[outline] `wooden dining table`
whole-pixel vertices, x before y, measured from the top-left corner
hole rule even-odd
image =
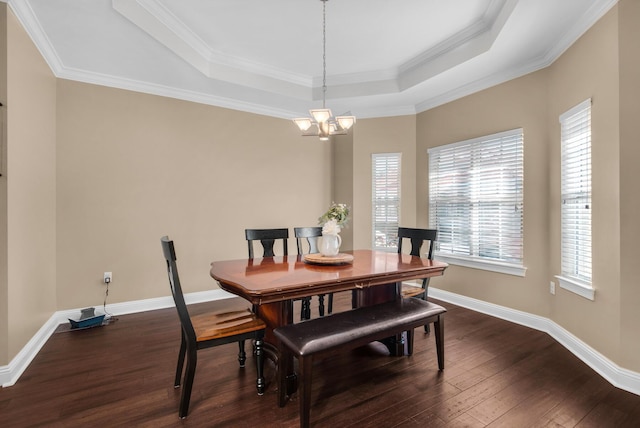
[[[353,257],[348,263],[334,264],[315,263],[306,262],[303,255],[217,261],[211,263],[210,276],[219,282],[221,288],[245,299],[252,303],[257,313],[266,323],[265,348],[272,359],[277,359],[277,341],[273,334],[273,330],[281,326],[293,323],[293,299],[351,290],[353,308],[381,303],[401,297],[399,284],[403,281],[443,275],[448,265],[445,263],[409,255],[389,252],[369,250],[355,250],[343,253]],[[288,384],[295,385],[295,373],[286,374],[293,381]],[[401,349],[389,349],[393,353],[402,353]],[[295,389],[294,385],[288,389]]]

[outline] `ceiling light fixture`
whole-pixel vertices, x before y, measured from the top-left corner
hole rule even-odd
[[[325,107],[327,85],[326,87],[326,2],[329,0],[321,0],[323,3],[323,75],[322,98],[322,109],[314,109],[310,110],[311,118],[297,118],[293,120],[303,133],[302,136],[318,136],[321,141],[327,141],[331,135],[345,135],[356,121],[355,116],[341,116],[333,117],[331,110]]]

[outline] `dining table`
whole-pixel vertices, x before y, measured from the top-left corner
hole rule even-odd
[[[367,306],[401,298],[401,282],[411,280],[444,275],[447,263],[402,253],[363,249],[343,252],[329,262],[323,262],[322,258],[297,255],[215,261],[211,263],[210,276],[217,281],[222,289],[245,299],[251,303],[255,311],[266,322],[265,341],[265,349],[270,358],[277,362],[278,354],[278,344],[272,330],[294,322],[293,300],[323,294],[352,291],[352,308]],[[294,372],[285,374],[290,381],[287,383],[289,392],[294,392],[296,376]],[[393,345],[387,344],[392,354],[402,354],[403,346],[397,342]]]

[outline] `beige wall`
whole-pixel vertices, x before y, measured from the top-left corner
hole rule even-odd
[[[0,171],[3,175],[0,178],[0,365],[4,365],[9,361],[8,350],[8,301],[7,246],[7,188],[5,155],[6,151],[6,126],[5,107],[0,107]],[[0,2],[0,102],[5,106],[7,101],[7,59],[6,55],[7,47],[7,9],[6,4]]]
[[[417,152],[418,226],[427,226],[428,192],[427,148],[519,127],[524,128],[525,144],[524,152],[525,170],[524,264],[527,269],[525,278],[454,266],[434,286],[456,293],[550,318],[607,357],[628,369],[640,371],[640,356],[637,332],[640,325],[637,304],[640,299],[637,243],[639,239],[637,189],[640,178],[637,166],[640,156],[635,125],[640,114],[638,80],[640,67],[637,46],[640,9],[636,2],[626,0],[615,7],[586,33],[550,67],[420,114],[417,120]],[[592,100],[593,237],[593,282],[597,294],[594,302],[557,287],[555,297],[549,293],[549,283],[559,272],[560,237],[559,174],[560,156],[559,115],[590,96]]]
[[[636,198],[640,156],[635,125],[640,114],[638,77],[640,70],[638,49],[640,6],[635,0],[622,0],[551,67],[414,116],[359,120],[351,133],[330,145],[299,136],[292,122],[171,99],[55,79],[14,16],[8,12],[6,33],[0,26],[0,45],[7,44],[7,176],[0,179],[0,267],[9,266],[0,276],[0,365],[7,364],[55,310],[101,305],[104,296],[103,271],[114,272],[108,303],[169,295],[158,239],[166,233],[176,240],[181,275],[187,292],[207,290],[215,286],[207,273],[210,260],[245,256],[244,227],[287,227],[313,225],[331,201],[351,203],[353,216],[346,247],[371,248],[371,153],[402,152],[402,225],[428,227],[427,148],[522,126],[525,136],[525,174],[524,263],[528,271],[524,278],[453,266],[432,285],[452,292],[550,318],[626,369],[640,371],[639,310],[640,292],[638,202]],[[559,242],[559,114],[586,98],[593,97],[594,203],[594,281],[597,296],[594,303],[558,288],[556,296],[549,295],[549,282],[558,272]]]
[[[351,213],[350,220],[346,227],[341,232],[342,241],[341,250],[350,250],[354,249],[353,239],[354,231],[358,226],[358,221],[354,222],[353,209],[354,187],[354,176],[353,165],[354,153],[353,130],[348,135],[335,137],[331,143],[332,147],[332,196],[333,202],[346,204],[350,207]]]
[[[517,128],[523,128],[525,141],[524,154],[524,244],[524,264],[527,269],[525,278],[450,265],[445,276],[434,281],[433,286],[467,296],[543,316],[549,316],[549,278],[547,252],[547,237],[541,231],[548,231],[548,145],[546,127],[546,104],[547,84],[546,71],[540,71],[417,115],[417,199],[418,227],[428,227],[428,159],[427,152],[428,148]]]
[[[57,308],[55,299],[56,273],[56,108],[56,80],[51,71],[13,13],[9,11],[7,15],[7,169],[7,251],[8,352],[2,357],[6,363],[16,354],[48,319]]]
[[[619,361],[618,347],[620,338],[620,290],[619,131],[618,26],[618,9],[615,7],[597,23],[558,60],[549,69],[548,136],[550,143],[549,161],[551,176],[549,198],[551,209],[548,260],[551,275],[560,275],[560,132],[559,115],[587,98],[592,98],[592,201],[593,285],[596,290],[595,301],[590,301],[560,288],[552,302],[552,319],[581,339],[615,361]]]
[[[353,189],[354,248],[372,248],[372,222],[371,218],[372,206],[371,202],[372,192],[371,155],[375,153],[402,153],[401,176],[401,226],[415,227],[416,218],[415,191],[415,166],[416,116],[399,116],[384,118],[358,120],[357,127],[353,131]]]
[[[104,291],[102,280],[104,270],[114,272],[108,303],[120,302],[169,295],[169,290],[159,240],[165,233],[175,240],[181,277],[186,292],[208,290],[216,286],[208,274],[210,261],[247,256],[244,228],[290,227],[314,225],[330,203],[330,145],[308,137],[303,138],[290,121],[160,97],[68,81],[58,80],[58,162],[57,246],[58,264],[57,281],[58,309],[101,305]],[[295,252],[295,242],[291,238],[290,246]]]
[[[619,152],[620,164],[620,195],[619,199],[620,219],[620,302],[620,365],[640,373],[640,341],[637,336],[640,329],[640,270],[639,266],[640,254],[640,201],[638,187],[640,183],[640,147],[638,135],[638,123],[640,116],[640,50],[637,45],[640,38],[640,2],[635,0],[624,0],[619,3],[619,20],[620,92],[620,148]]]

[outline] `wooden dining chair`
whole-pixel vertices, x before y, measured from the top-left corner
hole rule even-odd
[[[318,240],[322,235],[322,227],[294,227],[294,235],[296,239],[297,251],[298,255],[302,255],[305,254],[305,248],[308,254],[318,253]],[[321,317],[325,315],[325,294],[318,295],[319,305],[319,314]],[[310,306],[310,301],[305,307],[303,304],[303,311],[307,310],[301,314],[301,319],[311,319]],[[328,302],[327,313],[331,315],[333,307],[333,293],[328,293]]]
[[[289,232],[288,228],[278,228],[274,229],[245,229],[245,235],[248,245],[248,254],[250,259],[254,259],[254,243],[260,240],[263,250],[263,257],[275,257],[274,247],[276,243],[281,240],[282,244],[283,256],[288,256],[288,245],[287,241],[289,236]],[[306,298],[296,299],[301,301],[301,320],[310,319],[310,297],[304,297]]]
[[[289,232],[288,228],[278,228],[274,229],[245,229],[245,235],[248,246],[248,253],[249,259],[254,259],[254,243],[259,240],[263,249],[263,253],[262,257],[275,257],[274,248],[276,242],[281,241],[283,252],[283,256],[288,256],[288,244]]]
[[[398,253],[402,253],[403,243],[405,239],[409,239],[411,246],[409,254],[414,256],[421,257],[421,251],[425,242],[427,246],[425,254],[427,259],[433,260],[435,243],[437,239],[437,229],[423,229],[400,227],[398,229]],[[401,288],[402,292],[402,297],[417,297],[426,301],[428,296],[428,287],[430,278],[423,278],[420,285],[411,285],[403,283]],[[424,326],[426,333],[431,332],[428,324]]]
[[[173,241],[166,236],[160,239],[166,261],[170,287],[181,324],[181,342],[175,376],[174,387],[178,388],[182,385],[182,390],[179,408],[179,416],[182,420],[187,417],[193,383],[197,362],[197,351],[207,348],[235,342],[239,344],[238,360],[241,368],[245,366],[246,356],[244,345],[245,340],[253,340],[255,345],[254,349],[257,371],[257,380],[256,384],[259,396],[263,394],[265,389],[265,379],[263,374],[264,362],[263,340],[265,329],[265,323],[248,308],[240,310],[230,310],[215,312],[211,312],[191,317],[185,302],[177,270],[176,257]],[[181,381],[185,357],[187,362],[184,377]]]

